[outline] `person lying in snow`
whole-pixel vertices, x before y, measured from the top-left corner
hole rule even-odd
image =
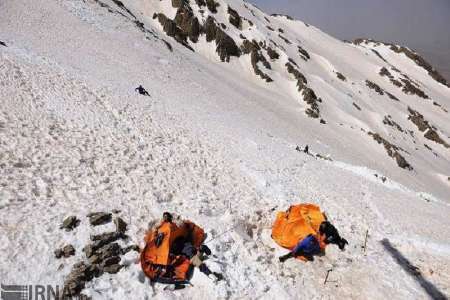
[[[313,260],[313,256],[323,253],[323,252],[327,244],[334,244],[338,245],[339,249],[343,251],[345,250],[345,246],[348,244],[347,239],[341,238],[336,228],[329,221],[325,221],[321,223],[319,229],[319,233],[316,235],[311,234],[299,241],[292,251],[284,255],[279,257],[280,262],[283,262],[290,258],[300,256],[307,260]]]
[[[174,282],[181,287],[182,283],[185,279],[181,280],[179,279],[189,277],[193,267],[197,267],[200,271],[209,277],[212,274],[217,282],[223,279],[222,273],[212,272],[204,262],[211,254],[211,250],[203,243],[206,237],[206,235],[202,229],[190,221],[184,220],[179,216],[175,216],[168,212],[164,212],[161,221],[152,226],[148,234],[149,239],[145,239],[148,245],[152,236],[155,249],[163,249],[168,246],[170,247],[160,253],[161,257],[168,254],[168,262],[161,265],[153,264],[148,273],[151,278],[158,278],[159,281],[167,283]],[[172,228],[173,232],[177,237],[167,245],[167,230],[168,228]],[[146,261],[144,252],[144,266],[148,267]],[[148,258],[153,259],[158,259],[151,254]]]
[[[174,249],[173,252],[175,254],[183,255],[189,259],[192,266],[198,268],[200,272],[204,273],[207,277],[211,278],[210,275],[213,275],[217,281],[223,280],[223,275],[219,273],[211,271],[207,265],[203,262],[211,255],[211,251],[207,245],[203,244],[197,249],[190,241],[188,237],[187,239],[180,239],[180,241],[176,241],[182,246],[182,249]]]
[[[140,94],[145,96],[149,96],[150,98],[150,95],[145,89],[142,85],[140,85],[134,90],[136,91]]]

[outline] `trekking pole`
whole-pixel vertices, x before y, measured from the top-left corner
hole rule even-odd
[[[366,231],[365,240],[363,248],[364,250],[364,254],[366,251],[367,246],[368,234],[368,230],[369,232],[368,228]]]
[[[329,269],[328,271],[327,269],[327,273],[324,281],[324,286],[326,284],[329,276],[329,274],[332,270],[333,269]]]

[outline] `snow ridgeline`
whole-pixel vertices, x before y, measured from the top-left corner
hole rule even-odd
[[[83,293],[96,299],[145,298],[329,298],[379,299],[387,297],[400,299],[430,297],[430,287],[449,295],[448,193],[449,155],[444,145],[432,144],[419,134],[422,128],[437,130],[444,142],[448,117],[443,109],[450,106],[448,92],[407,58],[400,57],[382,45],[375,46],[380,55],[413,80],[418,81],[425,94],[442,105],[396,89],[389,76],[378,74],[384,65],[396,81],[406,77],[392,70],[373,52],[334,40],[312,27],[280,17],[266,16],[252,7],[259,20],[252,18],[237,1],[230,2],[231,8],[261,28],[265,17],[284,31],[283,37],[294,41],[299,34],[310,59],[305,60],[286,50],[322,102],[320,112],[327,124],[321,124],[303,114],[309,106],[299,100],[297,76],[286,72],[287,55],[280,52],[279,64],[270,61],[273,73],[258,60],[255,65],[274,80],[268,84],[255,74],[250,54],[230,58],[229,64],[221,63],[213,44],[200,41],[198,47],[188,42],[199,55],[165,37],[152,16],[162,5],[166,16],[174,18],[176,12],[168,1],[125,3],[135,19],[113,2],[105,1],[113,12],[93,1],[19,1],[7,2],[2,8],[0,36],[7,46],[0,48],[1,113],[0,117],[1,173],[0,223],[2,255],[0,276],[5,284],[62,284],[73,264],[83,258],[82,248],[93,234],[112,230],[111,224],[101,225],[93,232],[88,226],[87,213],[117,209],[129,225],[130,242],[141,245],[147,224],[166,210],[177,212],[201,225],[214,240],[209,245],[217,257],[207,262],[212,269],[223,273],[226,279],[216,285],[202,274],[195,271],[191,288],[176,292],[165,291],[162,285],[151,286],[142,276],[136,253],[130,252],[120,263],[126,266],[115,275],[106,274],[88,283]],[[306,264],[292,261],[280,265],[276,256],[286,253],[270,239],[270,228],[276,212],[298,202],[313,202],[322,206],[351,245],[345,253],[329,246],[326,256]],[[405,151],[399,150],[413,167],[413,171],[403,170],[361,128],[368,132],[381,132]],[[74,214],[82,220],[75,231],[67,233],[58,229],[63,218]],[[53,256],[53,251],[67,243],[74,245],[75,255],[60,261]],[[327,155],[334,161],[320,159],[294,151],[297,144],[309,144],[312,152]],[[132,90],[141,83],[150,91],[151,98],[137,96]],[[218,13],[229,28],[225,2],[219,2]],[[398,263],[390,245],[407,258],[411,265]],[[403,131],[382,122],[387,114]],[[246,31],[247,39],[267,35],[268,29],[251,35]],[[366,79],[379,86],[383,94],[366,86]],[[329,269],[333,270],[326,285],[322,282]],[[369,234],[367,248],[362,250],[367,230]],[[400,101],[391,100],[384,91],[396,96]],[[339,72],[346,80],[339,79],[332,70]]]

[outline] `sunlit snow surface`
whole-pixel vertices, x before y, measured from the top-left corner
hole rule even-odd
[[[450,150],[426,139],[408,119],[408,105],[420,112],[437,127],[442,138],[450,144],[450,115],[427,100],[405,94],[377,73],[386,64],[370,50],[373,45],[356,46],[336,40],[313,27],[281,17],[269,17],[273,28],[283,28],[284,36],[308,50],[312,59],[303,63],[292,44],[272,66],[273,83],[267,84],[253,73],[248,55],[221,64],[213,45],[201,37],[193,53],[165,35],[152,16],[154,12],[163,12],[172,18],[176,11],[168,1],[123,1],[153,34],[141,32],[126,16],[110,12],[91,0],[9,0],[0,2],[0,39],[9,46],[0,48],[0,279],[3,284],[62,284],[72,265],[83,257],[81,249],[88,241],[90,234],[112,230],[112,224],[91,228],[85,215],[93,211],[119,209],[124,220],[129,223],[129,237],[143,247],[143,236],[149,222],[160,217],[163,211],[174,211],[202,226],[212,238],[232,228],[209,244],[215,256],[207,262],[211,269],[224,273],[225,280],[216,284],[200,272],[195,271],[191,287],[175,292],[163,291],[164,285],[151,286],[142,275],[137,254],[130,253],[120,262],[127,266],[116,275],[104,275],[88,283],[84,293],[96,299],[212,299],[422,299],[430,297],[419,281],[401,266],[381,242],[385,238],[414,266],[418,267],[426,283],[444,295],[450,295]],[[332,246],[328,247],[326,255],[308,263],[292,260],[280,265],[277,257],[285,252],[270,239],[270,229],[276,212],[299,202],[312,202],[320,205],[350,244],[345,253]],[[436,82],[411,60],[380,45],[376,50],[392,64],[419,83],[431,98],[450,111],[450,89]],[[296,60],[310,85],[323,100],[320,109],[326,125],[305,116],[306,104],[299,95],[293,79],[283,71],[288,56]],[[255,24],[242,30],[247,39],[272,37],[282,44],[276,34],[266,29],[264,14],[249,4],[254,16],[239,1],[229,0],[230,5]],[[402,152],[414,171],[400,169],[384,148],[367,135],[368,131],[377,132],[406,151]],[[61,260],[54,259],[53,250],[68,243],[75,245],[76,256]],[[81,225],[72,232],[59,230],[62,220],[70,214],[81,218]],[[364,85],[367,78],[399,98],[400,103],[379,95]],[[415,138],[384,125],[382,121],[387,114],[404,128],[415,132]],[[320,159],[294,150],[307,144],[312,153],[330,157],[332,161]],[[226,22],[226,3],[220,1],[218,22]],[[133,91],[141,83],[152,97],[141,97]],[[167,40],[175,48],[171,53],[161,39]],[[345,74],[347,82],[337,79],[335,72]],[[363,248],[367,229],[369,233],[366,252]],[[325,275],[330,268],[329,282],[324,285]],[[361,111],[354,109],[353,101],[361,107]],[[256,226],[251,237],[247,229]],[[231,36],[238,41],[239,30]],[[428,144],[436,154],[425,148]]]

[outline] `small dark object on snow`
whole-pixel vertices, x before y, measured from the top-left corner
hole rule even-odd
[[[80,221],[76,216],[70,216],[65,219],[60,227],[60,229],[65,229],[66,231],[70,231],[77,227],[79,225]]]
[[[4,42],[0,41],[0,45],[5,46],[3,47],[7,47],[7,46]]]
[[[94,226],[101,225],[108,223],[111,221],[112,217],[111,213],[101,212],[94,212],[96,213],[91,213],[86,216],[90,219],[89,220],[90,224]]]
[[[303,152],[308,154],[309,152],[309,147],[310,146],[306,145],[303,151]]]
[[[149,96],[150,98],[150,95],[145,89],[142,85],[140,85],[134,90],[136,91],[140,94],[145,96]]]
[[[127,230],[127,224],[122,218],[118,217],[117,216],[114,220],[114,223],[116,227],[116,232],[124,234]]]
[[[64,257],[66,258],[75,255],[75,249],[72,245],[68,244],[62,248],[55,250],[55,257],[58,258]]]

